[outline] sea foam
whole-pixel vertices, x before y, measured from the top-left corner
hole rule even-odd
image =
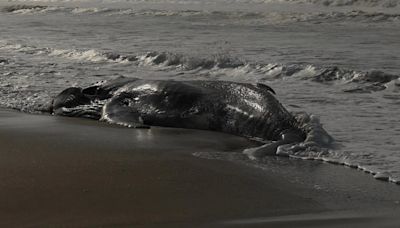
[[[186,71],[191,72],[195,71],[201,75],[207,75],[211,78],[225,80],[232,78],[240,77],[244,75],[253,75],[254,79],[259,80],[273,80],[291,77],[297,78],[325,84],[341,84],[346,85],[343,89],[344,92],[353,93],[367,93],[385,90],[389,87],[390,83],[399,79],[399,75],[391,74],[380,71],[366,71],[366,72],[340,68],[335,66],[329,67],[325,67],[303,64],[258,63],[253,63],[243,59],[233,56],[228,53],[219,53],[204,57],[187,55],[178,53],[153,51],[144,53],[120,54],[116,52],[108,52],[92,49],[65,49],[42,47],[11,42],[4,40],[0,40],[0,49],[4,49],[31,55],[45,55],[51,57],[56,57],[81,62],[123,64],[133,64],[137,66],[153,67],[165,71]],[[218,78],[225,75],[229,78]]]

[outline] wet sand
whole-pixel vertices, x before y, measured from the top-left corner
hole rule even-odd
[[[0,227],[278,227],[375,227],[379,226],[398,227],[400,222],[396,215],[400,214],[400,186],[374,180],[370,175],[344,167],[316,162],[273,157],[265,159],[262,170],[253,162],[204,159],[191,155],[196,152],[238,153],[254,143],[242,138],[215,132],[165,128],[131,129],[88,120],[40,115],[29,115],[12,111],[0,110]]]

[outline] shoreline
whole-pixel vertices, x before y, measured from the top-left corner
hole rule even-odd
[[[292,227],[295,223],[299,227],[342,227],[350,224],[354,227],[373,227],[384,224],[388,227],[397,227],[400,223],[396,215],[400,210],[400,190],[398,185],[375,180],[369,175],[347,167],[318,162],[276,157],[267,158],[263,163],[206,159],[193,156],[195,152],[220,152],[225,153],[238,152],[254,144],[246,139],[221,133],[195,130],[166,128],[132,129],[84,119],[27,114],[19,112],[0,109],[0,227],[99,227],[152,227],[156,226],[169,227],[183,226],[198,227],[276,227]]]

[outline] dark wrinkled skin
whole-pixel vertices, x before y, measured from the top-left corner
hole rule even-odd
[[[86,88],[69,88],[60,93],[53,101],[53,114],[60,115],[86,117],[96,119],[103,119],[115,123],[139,127],[150,126],[157,126],[211,130],[218,131],[246,137],[254,137],[266,140],[280,140],[268,150],[275,150],[280,145],[304,140],[304,133],[296,128],[296,123],[294,118],[279,102],[273,95],[274,91],[265,84],[251,84],[220,81],[177,81],[147,80],[131,78],[120,78],[99,85]],[[261,156],[266,155],[261,152]]]

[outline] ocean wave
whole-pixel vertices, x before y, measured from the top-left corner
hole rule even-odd
[[[57,57],[64,58],[77,61],[100,62],[115,62],[127,60],[128,61],[133,59],[127,56],[126,57],[120,56],[122,55],[106,52],[102,52],[97,50],[91,49],[82,50],[76,49],[63,49],[44,47],[38,47],[31,45],[22,44],[10,42],[4,40],[0,40],[0,49],[27,54],[34,55],[46,55],[52,57]]]
[[[238,58],[232,57],[227,54],[216,54],[209,58],[202,58],[187,56],[180,54],[168,52],[149,52],[145,54],[138,56],[137,59],[141,65],[152,65],[168,67],[173,67],[178,68],[184,70],[205,69],[222,68],[235,68],[240,67],[245,65],[246,63]]]
[[[15,14],[20,14],[24,15],[29,14],[40,14],[49,13],[62,12],[66,9],[63,7],[52,6],[36,5],[10,5],[12,6],[7,6],[3,7],[1,11],[6,13]]]
[[[400,78],[400,76],[386,73],[381,71],[373,70],[375,71],[364,72],[342,69],[334,67],[324,69],[314,76],[312,79],[314,81],[323,83],[335,81],[343,81],[347,84],[352,85],[356,85],[351,88],[345,89],[342,91],[350,93],[367,93],[385,90],[388,86],[387,84]]]
[[[143,54],[133,55],[125,55],[113,52],[104,52],[92,49],[81,50],[77,49],[63,49],[44,47],[38,47],[31,45],[9,42],[4,40],[0,40],[0,49],[4,49],[16,52],[35,55],[47,55],[51,57],[60,57],[78,61],[99,62],[109,62],[120,63],[135,62],[140,65],[145,66],[172,67],[178,68],[184,70],[191,70],[201,68],[201,69],[222,68],[233,68],[246,65],[244,64],[246,63],[237,58],[222,54],[217,54],[210,58],[201,58],[186,56],[182,54],[169,52],[148,52]]]
[[[103,8],[91,7],[87,8],[81,7],[68,7],[56,6],[36,5],[10,5],[12,6],[7,6],[3,7],[2,12],[10,13],[15,14],[21,14],[25,15],[28,14],[35,15],[33,14],[55,13],[80,14],[98,14],[105,13],[109,12],[112,13],[117,10],[115,10],[107,8]]]
[[[400,5],[400,0],[217,0],[219,1],[211,0],[7,0],[10,2],[40,2],[55,3],[86,2],[109,3],[116,3],[120,2],[129,3],[148,3],[177,4],[241,4],[260,4],[281,3],[304,4],[304,3],[321,5],[326,6],[353,6],[376,7],[384,7],[388,8],[395,7]]]
[[[292,2],[307,3],[317,4],[327,6],[355,6],[374,7],[384,7],[389,8],[396,7],[400,5],[400,1],[398,0],[287,0]]]
[[[2,10],[4,12],[16,12],[24,10],[42,10],[47,8],[47,6],[35,5],[13,5],[9,6],[5,6]]]
[[[148,53],[131,58],[140,65],[152,66],[166,70],[190,71],[194,70],[197,74],[208,75],[212,78],[216,78],[219,75],[227,75],[219,79],[224,79],[235,78],[235,76],[251,75],[257,78],[257,80],[273,80],[293,77],[314,82],[326,84],[340,84],[344,85],[343,92],[354,93],[366,93],[384,90],[388,87],[388,83],[399,79],[400,76],[375,70],[365,72],[347,69],[343,69],[335,66],[331,67],[320,67],[312,65],[302,64],[285,64],[263,63],[253,63],[232,56],[228,54],[219,54],[206,58],[192,57],[174,53],[164,52],[150,52]],[[124,60],[124,57],[119,58]]]
[[[317,13],[304,16],[302,21],[306,22],[310,21],[310,22],[314,21],[319,22],[338,22],[342,21],[361,22],[369,22],[367,23],[376,22],[396,22],[400,20],[400,14],[388,14],[381,12],[367,12],[359,10],[352,10],[354,11],[344,12]],[[303,17],[298,17],[301,18]]]
[[[94,7],[88,8],[81,8],[77,7],[75,8],[66,8],[65,11],[73,14],[94,14],[111,13],[115,11],[115,10],[107,8],[98,8]]]
[[[14,5],[10,6],[7,6],[3,8],[2,7],[2,12],[18,14],[38,13],[42,13],[45,12],[48,7],[47,6],[35,5]]]
[[[271,80],[289,77],[296,77],[305,80],[328,84],[335,83],[339,83],[346,84],[350,86],[357,85],[355,88],[345,89],[345,92],[370,92],[383,90],[387,88],[387,83],[399,79],[400,76],[375,70],[365,72],[340,68],[335,66],[329,67],[320,67],[312,65],[302,64],[294,64],[252,63],[232,56],[228,54],[221,54],[206,58],[189,57],[184,55],[166,52],[151,52],[137,57],[138,61],[143,65],[151,65],[159,67],[173,68],[188,71],[197,69],[199,73],[206,71],[210,74],[215,74],[224,73],[230,76],[234,74],[241,74],[262,75],[261,80]]]
[[[97,51],[92,49],[83,51],[78,50],[58,49],[57,49],[48,50],[48,55],[51,56],[57,56],[79,61],[86,61],[97,62],[106,61],[108,60],[107,56]]]
[[[19,4],[17,5],[12,5],[3,7],[1,11],[6,13],[21,14],[34,14],[51,13],[55,13],[80,14],[99,14],[109,16],[123,15],[138,16],[192,16],[201,15],[205,16],[213,14],[213,12],[204,11],[188,10],[171,10],[149,9],[143,9],[139,10],[132,8],[124,8],[120,9],[116,8],[110,8],[102,7],[104,8],[94,7],[69,7],[57,6],[35,5],[23,5]]]
[[[373,23],[382,22],[396,22],[400,21],[400,14],[392,14],[380,12],[368,12],[357,10],[342,12],[314,12],[310,13],[292,12],[255,12],[233,11],[217,11],[177,10],[166,10],[152,9],[138,10],[131,8],[127,9],[101,8],[94,7],[86,8],[76,7],[72,8],[56,6],[30,5],[14,5],[4,7],[2,11],[7,13],[18,14],[24,14],[65,13],[69,14],[84,15],[124,16],[174,17],[190,17],[194,19],[213,19],[207,23],[220,24],[243,24],[252,25],[275,24],[280,24],[300,22],[322,23],[335,22],[346,22],[344,21],[357,22]]]
[[[209,75],[210,78],[217,77],[216,75],[225,75],[229,77],[244,75],[256,75],[258,80],[273,80],[291,77],[327,84],[341,84],[346,85],[343,92],[354,93],[366,93],[384,90],[388,87],[388,83],[400,79],[399,75],[391,74],[376,70],[363,72],[349,69],[345,69],[335,66],[328,67],[324,66],[316,66],[309,64],[291,64],[269,63],[253,63],[243,59],[233,56],[228,53],[218,53],[204,57],[194,56],[171,52],[159,52],[155,51],[136,54],[122,54],[115,52],[108,52],[92,49],[66,49],[30,46],[28,45],[9,42],[0,40],[0,49],[6,49],[13,52],[19,52],[30,55],[46,55],[50,57],[56,57],[81,62],[124,64],[131,64],[138,66],[153,67],[165,71],[176,71],[180,72],[185,71],[203,75]],[[4,64],[9,61],[0,59],[0,64]]]

